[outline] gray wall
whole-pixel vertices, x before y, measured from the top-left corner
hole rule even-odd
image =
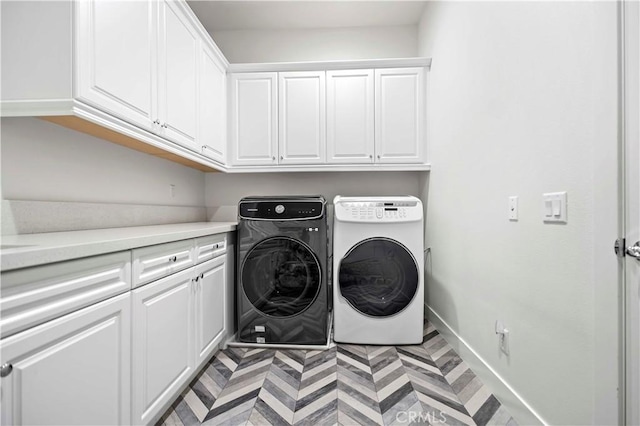
[[[216,31],[212,35],[217,44],[231,63],[278,62],[365,59],[411,57],[417,54],[417,26],[393,26],[391,27],[376,27],[276,30],[252,30]]]
[[[323,173],[281,173],[235,174],[209,173],[206,180],[208,214],[209,220],[229,221],[237,219],[237,203],[243,196],[258,195],[310,195],[317,194],[324,195],[329,203],[337,195],[349,196],[388,195],[419,195],[419,182],[422,172],[325,172]]]
[[[618,353],[616,260],[610,248],[617,232],[616,141],[616,4],[604,2],[430,2],[424,13],[419,32],[420,55],[433,57],[429,91],[429,158],[434,168],[420,185],[427,203],[426,243],[432,250],[426,289],[428,306],[457,334],[468,352],[494,373],[495,389],[506,386],[547,424],[617,424],[616,390]],[[543,224],[542,193],[568,191],[568,224]],[[494,323],[501,319],[510,331],[510,357],[500,353]],[[510,223],[507,216],[508,196],[519,195],[519,221]],[[522,423],[536,418],[520,417]]]
[[[204,206],[205,176],[203,172],[139,152],[35,118],[3,118],[0,126],[2,179],[2,234],[41,232],[205,220],[206,216]],[[170,184],[175,186],[174,197],[170,192]]]

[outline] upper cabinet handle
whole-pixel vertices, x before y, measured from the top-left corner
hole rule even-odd
[[[169,258],[169,261],[172,262],[176,262],[177,260],[177,256],[173,256]]]

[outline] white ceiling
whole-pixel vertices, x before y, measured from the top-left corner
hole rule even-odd
[[[270,29],[295,29],[318,28],[389,26],[417,25],[426,2],[407,0],[383,1],[329,1],[319,0],[313,1],[299,0],[277,1],[264,0],[260,1],[248,1],[240,0],[228,1],[206,0],[188,0],[189,5],[209,32],[225,30]]]

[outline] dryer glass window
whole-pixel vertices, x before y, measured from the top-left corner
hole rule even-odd
[[[312,304],[319,292],[321,283],[321,274],[319,262],[309,247],[300,241],[284,237],[272,237],[264,240],[255,245],[248,253],[242,266],[242,287],[247,297],[254,307],[268,316],[283,317],[295,315],[303,311]]]
[[[406,247],[394,240],[381,238],[372,238],[361,242],[354,246],[341,261],[339,269],[339,288],[342,295],[355,309],[366,315],[379,317],[394,315],[407,307],[414,297],[418,289],[419,273],[415,260]]]

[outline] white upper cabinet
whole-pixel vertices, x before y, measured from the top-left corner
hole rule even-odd
[[[85,0],[41,1],[2,2],[1,24],[3,41],[2,64],[2,95],[0,110],[2,116],[38,116],[67,127],[204,171],[224,170],[224,155],[220,155],[226,124],[225,87],[221,88],[228,63],[184,0]],[[218,62],[213,76],[206,74],[212,70],[200,53],[208,48]],[[201,83],[206,91],[203,100],[199,100]],[[212,86],[216,86],[217,94],[212,98]]]
[[[79,98],[126,121],[141,127],[196,152],[200,152],[201,148],[197,142],[197,90],[199,35],[185,12],[185,6],[180,2],[88,0],[77,3],[78,11],[77,27],[78,31],[77,79],[76,87]]]
[[[327,71],[327,163],[373,163],[374,157],[374,71],[368,70],[351,70]]]
[[[198,140],[201,145],[202,154],[221,164],[226,164],[226,105],[226,74],[224,66],[209,46],[203,43],[200,54],[199,113],[199,129]]]
[[[423,137],[425,113],[424,102],[424,68],[419,67],[399,68],[379,69],[375,70],[375,129],[376,161],[383,163],[418,163],[423,161],[424,142]]]
[[[326,140],[325,71],[314,71],[310,72],[279,72],[279,146],[280,164],[320,164],[325,162]]]
[[[162,3],[160,11],[160,34],[158,58],[159,62],[159,120],[160,132],[163,136],[199,153],[201,147],[196,143],[197,130],[197,91],[196,80],[198,72],[197,66],[198,48],[198,36],[194,27],[188,20],[181,3],[168,0]]]
[[[253,73],[231,74],[230,79],[230,139],[233,165],[262,165],[277,164],[278,136],[277,120],[278,116],[277,89],[277,73]]]
[[[425,163],[425,124],[426,70],[430,63],[427,58],[404,60],[360,61],[374,68],[355,68],[353,62],[345,63],[271,64],[263,66],[272,72],[254,72],[260,65],[231,65],[229,90],[230,106],[230,149],[233,153],[232,166],[248,166],[244,170],[272,171],[275,166],[284,171],[401,170],[428,170],[431,166]],[[323,66],[336,68],[317,71],[312,68]],[[389,65],[405,65],[400,68]]]
[[[79,98],[143,128],[151,131],[153,121],[157,115],[156,108],[155,90],[157,71],[155,60],[156,39],[155,34],[158,3],[154,1],[82,1],[76,3],[78,18],[76,24],[79,37],[77,37],[77,94]]]

